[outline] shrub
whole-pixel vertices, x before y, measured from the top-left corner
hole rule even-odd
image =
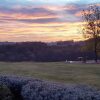
[[[13,99],[12,95],[13,96],[10,90],[6,85],[0,84],[0,100],[12,100]]]
[[[88,86],[82,85],[60,85],[55,83],[43,82],[30,82],[30,83],[23,87],[22,91],[22,95],[24,100],[100,100],[100,93],[94,89],[93,89]]]
[[[32,78],[27,78],[15,76],[11,76],[3,75],[5,76],[1,75],[0,78],[1,83],[7,85],[11,91],[14,95],[14,100],[22,100],[21,91],[22,87],[28,83],[30,81],[32,81],[32,79]],[[34,79],[33,79],[34,81],[38,81],[40,80]]]
[[[100,100],[100,92],[93,88],[85,85],[73,85],[71,84],[67,85],[56,83],[45,81],[40,80],[31,78],[20,77],[16,76],[5,76],[1,75],[0,78],[0,83],[3,84],[4,84],[10,89],[14,96],[13,100]],[[10,100],[8,99],[3,99],[6,100]],[[1,98],[0,100],[2,100]]]

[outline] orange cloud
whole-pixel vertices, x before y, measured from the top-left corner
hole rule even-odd
[[[93,11],[90,11],[86,10],[84,11],[80,11],[75,14],[75,16],[81,17],[79,16],[81,16],[85,13],[86,14],[93,14]]]
[[[4,23],[1,25],[0,26],[1,27],[0,32],[0,40],[2,41],[6,40],[7,41],[18,41],[16,42],[23,41],[46,41],[44,42],[52,41],[65,40],[69,40],[73,39],[75,40],[79,40],[83,39],[82,36],[83,35],[79,33],[80,26],[83,24],[81,22],[69,23],[71,22],[67,23],[66,22],[60,23],[56,23],[40,24],[34,24],[20,23],[16,21],[14,22],[8,22]]]
[[[71,21],[73,22],[67,21],[65,20],[65,16],[66,18],[66,19],[71,17],[72,18],[73,18],[73,16],[66,14],[66,17],[65,15],[66,11],[65,13],[66,9],[68,11],[75,10],[76,8],[76,6],[71,5],[67,6],[45,6],[43,7],[43,6],[38,9],[37,8],[34,10],[29,10],[31,12],[25,11],[24,13],[23,8],[19,7],[15,7],[15,12],[9,12],[9,11],[6,13],[2,11],[1,13],[0,11],[0,20],[2,24],[0,24],[0,41],[18,41],[16,42],[23,41],[46,41],[44,42],[53,41],[66,40],[70,40],[74,39],[75,40],[79,40],[83,39],[81,34],[79,34],[80,26],[83,23],[81,22],[77,22]],[[43,8],[42,13],[40,8]],[[64,14],[62,14],[62,12],[64,9]],[[60,10],[61,14],[60,16],[59,12]],[[30,9],[32,8],[28,8],[26,9]],[[74,19],[70,19],[72,20]],[[43,12],[44,11],[46,12]]]

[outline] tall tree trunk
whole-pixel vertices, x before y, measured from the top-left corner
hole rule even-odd
[[[98,59],[98,58],[97,45],[97,38],[94,38],[94,47],[95,59],[96,64]]]

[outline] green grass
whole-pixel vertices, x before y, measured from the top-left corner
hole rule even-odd
[[[65,62],[61,62],[45,63],[40,63],[28,62],[14,63],[10,63],[0,62],[0,74],[16,75],[25,76],[31,76],[31,77],[43,79],[53,81],[67,83],[71,83],[86,84],[95,86],[100,88],[100,65],[98,64],[66,64]]]

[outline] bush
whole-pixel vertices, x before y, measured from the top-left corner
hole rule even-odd
[[[1,75],[0,78],[1,83],[7,85],[8,87],[14,95],[14,100],[22,100],[21,91],[23,86],[27,84],[28,82],[33,80],[34,81],[38,81],[40,80],[29,78],[27,78],[15,76],[11,76],[3,75],[5,76]]]
[[[79,85],[62,85],[46,82],[30,82],[30,83],[23,87],[22,91],[22,95],[24,100],[100,100],[100,93],[94,89],[90,88],[89,86]]]
[[[12,100],[12,94],[10,90],[6,85],[0,84],[0,100]]]
[[[93,88],[85,85],[71,85],[73,84],[67,85],[56,83],[45,81],[40,80],[36,79],[20,77],[16,76],[2,76],[4,75],[0,76],[0,83],[3,84],[4,84],[10,89],[14,96],[13,100],[95,100],[100,100],[100,92]],[[0,99],[1,100],[9,100],[9,99]],[[2,93],[6,93],[7,91],[5,92],[0,92]],[[11,100],[13,99],[10,99],[10,100]]]

